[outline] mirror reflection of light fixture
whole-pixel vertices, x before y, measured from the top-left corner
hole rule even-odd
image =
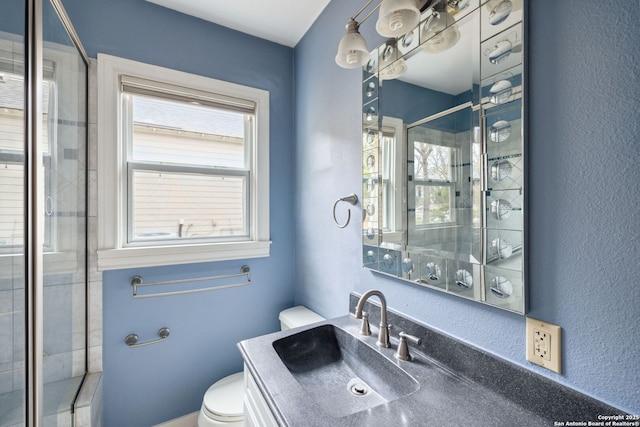
[[[507,201],[503,199],[499,199],[493,201],[490,206],[490,211],[493,216],[498,220],[502,220],[506,219],[510,217],[512,208],[511,204]]]
[[[510,297],[513,293],[513,286],[511,282],[506,278],[501,276],[497,276],[492,280],[490,282],[490,289],[493,294],[498,297],[505,299]]]
[[[463,269],[458,269],[454,275],[454,281],[460,288],[467,289],[471,288],[473,284],[473,279],[471,274],[467,270]]]
[[[513,91],[511,82],[508,80],[500,80],[493,85],[489,90],[490,98],[490,102],[497,105],[502,104],[508,101]]]
[[[513,168],[512,164],[507,160],[502,160],[500,161],[495,161],[492,165],[490,169],[491,173],[490,173],[492,181],[499,182],[506,180],[512,172]]]
[[[494,47],[490,50],[488,54],[488,58],[490,63],[496,65],[502,62],[508,58],[511,53],[513,49],[512,43],[508,40],[503,40],[496,43]]]
[[[389,268],[393,266],[394,264],[394,256],[391,254],[388,253],[383,256],[383,262],[385,266]]]
[[[367,232],[367,237],[370,241],[371,240],[375,237],[375,232],[373,228],[374,227],[368,227]]]
[[[408,258],[403,259],[402,268],[404,272],[408,274],[412,274],[415,270],[415,264],[411,259],[411,258],[406,257]]]
[[[369,107],[367,110],[366,115],[365,117],[367,122],[372,122],[376,116],[377,114],[376,109],[373,107]]]
[[[494,255],[498,257],[498,259],[506,259],[512,256],[513,250],[512,246],[504,239],[500,238],[492,239],[491,245],[491,249]]]
[[[420,29],[421,33],[421,40],[427,40],[423,45],[423,50],[428,53],[437,53],[442,52],[454,46],[460,39],[460,33],[456,24],[452,24],[454,20],[453,16],[449,13],[444,5],[438,5],[431,10],[431,16],[428,17]]]
[[[433,262],[432,262],[430,263],[429,263],[425,266],[424,271],[426,275],[429,279],[433,281],[437,281],[440,279],[441,273],[441,269],[439,265]]]
[[[389,39],[381,56],[380,63],[380,72],[379,76],[380,80],[390,80],[398,78],[406,72],[408,68],[405,60],[402,58],[396,60],[397,54],[397,39]]]
[[[492,25],[498,25],[505,21],[513,10],[513,4],[511,0],[492,0],[487,3],[486,7],[489,11],[489,23]]]
[[[370,129],[367,133],[367,142],[370,146],[371,145],[376,141],[376,132]]]
[[[380,71],[379,76],[380,80],[390,80],[398,78],[406,72],[408,68],[406,62],[403,57],[395,61],[391,65]]]
[[[470,4],[470,0],[448,0],[447,3],[454,13],[456,13],[461,11],[466,8]]]
[[[372,263],[373,262],[376,260],[374,251],[370,250],[367,253],[367,258],[368,262]]]
[[[380,35],[387,37],[400,37],[412,31],[419,23],[421,12],[432,6],[435,0],[383,0],[369,11],[359,22],[355,20],[374,0],[368,0],[360,10],[352,17],[346,25],[347,32],[340,42],[335,60],[338,65],[344,68],[356,68],[364,66],[370,60],[370,54],[366,46],[366,41],[358,31],[361,24],[369,18],[378,8],[380,9],[379,18],[376,24],[376,29]]]
[[[509,137],[511,133],[511,125],[509,121],[503,120],[499,120],[494,123],[488,128],[488,132],[489,138],[492,142],[499,143],[506,141]]]

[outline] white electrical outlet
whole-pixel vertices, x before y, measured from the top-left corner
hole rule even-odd
[[[561,374],[561,327],[531,318],[526,318],[526,359],[534,363]]]

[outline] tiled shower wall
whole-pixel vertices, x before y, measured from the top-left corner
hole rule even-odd
[[[89,187],[88,196],[88,318],[88,365],[89,372],[102,372],[102,273],[97,270],[97,223],[98,219],[97,208],[97,63],[96,59],[90,59],[88,100],[89,104],[88,113],[88,158],[88,183]]]
[[[87,273],[88,283],[87,295],[88,361],[88,374],[76,403],[75,427],[102,427],[102,421],[102,338],[102,273],[97,270],[97,223],[98,219],[97,208],[97,63],[96,59],[90,59],[89,69],[88,102],[88,219],[88,269]]]

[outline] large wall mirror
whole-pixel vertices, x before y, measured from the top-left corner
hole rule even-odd
[[[372,270],[518,313],[525,313],[524,238],[524,181],[525,173],[523,31],[524,0],[439,0],[423,12],[420,25],[403,37],[388,40],[372,52],[371,60],[363,69],[363,265]]]

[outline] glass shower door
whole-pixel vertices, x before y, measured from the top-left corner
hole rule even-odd
[[[73,405],[86,371],[86,310],[87,124],[87,64],[74,43],[60,17],[61,4],[56,0],[7,0],[0,15],[0,427],[15,427],[28,425],[73,426]],[[28,81],[27,40],[41,48],[41,78]],[[31,144],[29,118],[35,111],[26,100],[29,86],[40,90],[39,113],[33,118],[40,128],[35,134],[36,148]],[[42,22],[42,39],[35,40],[36,30],[25,38],[25,14],[32,9]],[[31,409],[37,405],[37,421],[29,422]],[[33,175],[28,171],[35,158],[38,164]],[[36,190],[32,198],[25,196],[32,185]],[[31,303],[35,295],[39,295],[41,303]],[[34,218],[27,223],[28,213]]]
[[[43,317],[44,321],[43,334],[43,410],[45,426],[72,426],[72,406],[86,371],[86,229],[87,207],[86,195],[87,145],[87,66],[51,2],[43,0],[43,94],[42,98],[43,128],[41,141],[44,169],[44,210]]]
[[[25,13],[23,0],[10,0],[9,5],[3,4],[4,9],[0,17],[0,426],[25,425],[25,395],[23,391],[25,386],[25,323],[24,274],[25,268],[24,245],[24,196],[23,189],[24,175],[25,117],[24,113],[25,95],[24,68],[22,59],[24,52],[24,17]]]

